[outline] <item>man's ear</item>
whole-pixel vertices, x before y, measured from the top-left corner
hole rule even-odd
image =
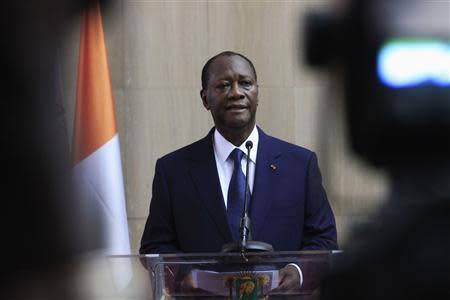
[[[207,102],[206,92],[203,88],[200,92],[200,94],[204,107],[208,110],[210,110],[210,107],[208,101]]]

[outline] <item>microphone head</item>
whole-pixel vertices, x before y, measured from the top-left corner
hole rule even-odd
[[[246,142],[245,146],[248,150],[252,148],[253,146],[252,140],[251,142],[250,140]]]

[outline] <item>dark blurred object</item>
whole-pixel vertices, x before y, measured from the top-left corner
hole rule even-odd
[[[397,0],[368,0],[366,1],[350,1],[346,11],[339,13],[317,14],[309,14],[306,19],[306,61],[313,66],[321,67],[336,63],[342,66],[346,92],[346,101],[351,143],[354,150],[369,161],[378,165],[390,164],[425,156],[429,159],[440,160],[450,154],[450,145],[447,141],[450,135],[450,36],[449,1]]]
[[[450,295],[448,284],[449,261],[444,257],[448,255],[449,245],[442,246],[443,238],[429,232],[420,222],[429,221],[431,217],[440,217],[427,227],[448,225],[448,223],[442,224],[442,210],[440,215],[436,215],[440,208],[448,211],[449,207],[436,206],[422,212],[432,212],[429,219],[422,214],[417,214],[415,220],[406,228],[417,230],[416,235],[407,230],[398,230],[394,227],[394,233],[398,234],[397,239],[391,241],[391,246],[382,248],[376,247],[368,249],[365,256],[355,257],[347,264],[345,268],[328,279],[322,286],[322,299],[338,299],[409,300],[449,299]],[[387,239],[380,235],[393,232],[378,232],[377,238]],[[448,230],[442,233],[449,234]],[[421,240],[421,236],[426,237]]]
[[[361,300],[411,300],[450,299],[449,277],[450,271],[450,211],[449,166],[444,164],[440,172],[436,173],[436,169],[430,168],[431,173],[418,174],[425,169],[414,170],[410,168],[394,174],[392,183],[393,191],[391,197],[369,223],[360,226],[351,234],[335,271],[322,285],[322,300],[356,299]]]
[[[89,222],[80,215],[70,189],[70,164],[67,131],[65,120],[60,69],[60,54],[66,34],[75,23],[76,18],[89,3],[89,1],[60,1],[8,1],[2,8],[0,20],[1,36],[0,58],[1,72],[0,89],[2,93],[0,125],[2,146],[0,155],[3,178],[1,182],[2,202],[1,232],[2,246],[2,257],[0,287],[0,298],[5,299],[28,298],[37,299],[68,299],[62,281],[74,274],[63,273],[78,254],[95,247],[79,229],[80,223]]]
[[[386,170],[391,178],[391,194],[387,202],[367,224],[359,226],[348,239],[342,260],[338,262],[336,271],[322,286],[321,299],[340,299],[377,300],[450,299],[450,142],[450,131],[450,1],[394,0],[375,0],[361,1],[347,1],[346,11],[326,15],[312,14],[307,17],[306,32],[306,59],[312,66],[321,67],[328,66],[342,78],[345,85],[345,96],[350,142],[354,151],[373,164]]]

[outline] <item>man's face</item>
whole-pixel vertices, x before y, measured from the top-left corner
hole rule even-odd
[[[221,56],[215,59],[208,68],[209,78],[206,89],[201,91],[201,95],[205,108],[210,110],[216,127],[222,133],[224,129],[228,132],[238,132],[244,130],[252,130],[255,124],[255,118],[258,102],[258,88],[254,72],[248,62],[239,56]]]

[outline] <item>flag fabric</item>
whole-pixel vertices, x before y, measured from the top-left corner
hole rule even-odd
[[[73,154],[74,174],[78,194],[93,213],[97,214],[101,221],[103,247],[109,255],[123,255],[130,254],[130,247],[121,161],[119,139],[116,124],[113,96],[100,8],[98,3],[84,13],[81,20],[81,26],[77,89],[72,150]]]

